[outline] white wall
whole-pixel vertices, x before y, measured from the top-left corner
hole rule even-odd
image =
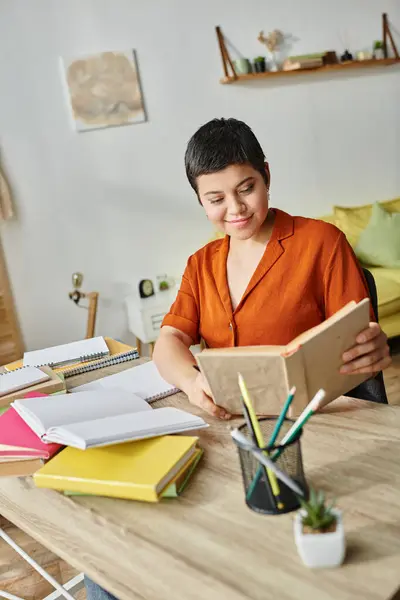
[[[254,129],[266,151],[272,170],[272,204],[297,214],[316,215],[328,212],[333,203],[356,204],[400,195],[400,69],[396,67],[342,76],[309,76],[228,86],[219,85],[222,68],[213,27],[218,24],[240,53],[252,57],[264,52],[256,38],[260,29],[269,31],[277,27],[298,37],[293,53],[342,48],[339,37],[346,32],[352,50],[365,48],[381,35],[381,13],[385,10],[400,31],[400,3],[396,0],[304,0],[297,2],[286,0],[91,0],[0,0],[0,144],[4,165],[13,186],[19,218],[0,227],[25,341],[28,349],[78,338],[84,333],[85,315],[67,299],[72,271],[81,270],[85,275],[85,288],[100,290],[101,298],[98,333],[128,338],[122,297],[134,289],[139,278],[159,273],[180,274],[188,255],[206,241],[210,229],[184,176],[183,156],[187,140],[198,126],[214,116],[233,116],[246,120]],[[148,123],[78,134],[71,129],[60,79],[59,56],[136,48],[148,117]]]

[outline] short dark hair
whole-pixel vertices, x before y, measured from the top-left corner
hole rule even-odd
[[[190,184],[197,194],[197,178],[202,175],[216,172],[235,164],[249,164],[262,175],[267,186],[269,185],[268,177],[265,168],[265,155],[256,137],[250,127],[243,122],[233,118],[225,119],[219,119],[215,118],[199,128],[189,141],[185,155],[185,163],[186,173]]]

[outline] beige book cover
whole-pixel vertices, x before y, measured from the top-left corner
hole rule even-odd
[[[349,391],[370,377],[368,374],[351,375],[339,373],[342,362],[342,354],[356,344],[356,337],[362,331],[368,328],[370,302],[368,298],[357,303],[353,301],[319,325],[301,334],[286,346],[261,346],[206,349],[196,355],[197,362],[211,389],[215,403],[225,408],[233,414],[242,414],[242,408],[238,383],[238,372],[244,376],[257,415],[278,415],[291,387],[296,386],[296,393],[289,416],[298,416],[321,387],[326,391],[326,403]]]

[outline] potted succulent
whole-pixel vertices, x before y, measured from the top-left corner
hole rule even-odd
[[[325,494],[321,491],[310,489],[309,500],[299,499],[302,507],[295,516],[294,527],[295,542],[301,558],[306,566],[314,568],[322,568],[339,566],[344,561],[345,551],[345,539],[341,511],[334,507],[334,501],[327,505],[325,501]]]
[[[384,57],[384,46],[382,40],[378,40],[374,42],[373,49],[373,54],[375,59],[383,59]]]
[[[257,73],[265,72],[266,70],[266,62],[265,57],[261,56],[259,56],[254,59],[254,71]]]

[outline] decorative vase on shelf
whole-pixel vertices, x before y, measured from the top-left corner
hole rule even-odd
[[[237,75],[247,74],[252,72],[251,64],[248,58],[240,58],[238,59],[237,59],[233,62],[235,69]]]
[[[270,71],[275,72],[279,70],[277,56],[276,52],[270,52],[269,70]]]

